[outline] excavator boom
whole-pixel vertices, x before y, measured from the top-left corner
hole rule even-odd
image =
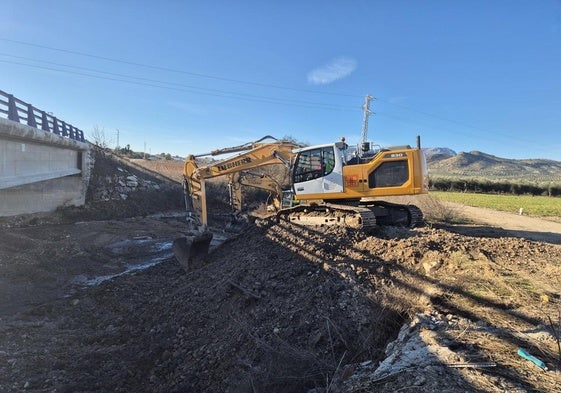
[[[208,229],[208,222],[205,181],[212,178],[227,175],[230,179],[232,202],[234,208],[242,206],[241,197],[241,191],[238,187],[243,185],[243,173],[256,168],[276,164],[283,164],[289,168],[294,156],[292,150],[300,146],[290,142],[277,140],[269,135],[257,141],[235,147],[216,150],[206,154],[188,156],[185,161],[184,168],[184,192],[188,226],[192,231],[187,236],[174,241],[173,248],[176,259],[187,269],[195,265],[199,265],[206,255],[212,239],[212,234]],[[239,154],[204,166],[199,166],[197,159],[206,156],[214,156],[234,153]],[[266,187],[263,181],[261,186]]]
[[[199,167],[196,158],[205,155],[187,156],[184,167],[184,177],[186,196],[192,203],[191,213],[194,219],[198,220],[203,227],[208,226],[208,220],[206,202],[205,181],[212,178],[246,172],[261,167],[277,164],[283,164],[289,168],[294,156],[293,150],[300,147],[294,143],[275,139],[269,136],[252,143],[233,148],[229,148],[213,151],[207,155],[229,154],[234,151],[240,154],[208,165]],[[274,140],[270,142],[262,142],[269,138]]]

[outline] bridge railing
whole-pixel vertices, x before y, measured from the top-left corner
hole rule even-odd
[[[83,131],[65,122],[58,119],[45,111],[40,110],[25,102],[16,98],[12,95],[0,90],[0,116],[3,114],[9,120],[20,123],[25,122],[28,126],[56,134],[60,136],[79,141],[84,142],[85,140]]]

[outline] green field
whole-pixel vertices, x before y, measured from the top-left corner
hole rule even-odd
[[[520,208],[524,208],[524,214],[535,216],[554,217],[561,217],[561,198],[538,196],[527,196],[483,194],[473,193],[449,192],[436,192],[429,192],[432,196],[444,201],[455,202],[470,206],[488,208],[515,213],[519,212]]]

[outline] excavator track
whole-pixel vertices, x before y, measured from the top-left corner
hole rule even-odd
[[[355,206],[329,203],[323,204],[301,205],[281,210],[277,214],[277,219],[287,221],[296,225],[315,226],[343,226],[366,230],[372,229],[378,225],[387,226],[399,226],[413,228],[423,225],[423,215],[421,210],[417,207],[413,205],[404,205],[378,201],[372,201],[370,202],[361,202],[359,206]]]
[[[296,225],[313,226],[339,226],[367,230],[376,226],[376,219],[375,215],[369,208],[330,204],[325,204],[317,205],[314,204],[310,205],[299,205],[291,208],[283,209],[277,213],[277,219],[287,221]]]
[[[424,225],[424,218],[421,209],[414,205],[397,204],[384,201],[365,201],[360,203],[360,206],[362,206],[372,210],[376,217],[378,225],[387,226],[399,226],[413,228]]]

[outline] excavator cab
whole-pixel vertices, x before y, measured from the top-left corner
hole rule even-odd
[[[364,198],[424,194],[428,193],[426,162],[421,149],[408,146],[397,146],[378,150],[362,156],[357,156],[358,160],[353,161],[345,159],[350,150],[344,142],[335,143],[298,149],[292,173],[294,191],[297,199],[311,201],[325,201],[360,200]]]
[[[338,193],[343,193],[344,189],[343,184],[343,148],[347,145],[340,142],[330,144],[315,146],[297,150],[297,155],[293,169],[293,178],[294,190],[297,198],[301,196],[305,199],[322,199],[323,194]]]

